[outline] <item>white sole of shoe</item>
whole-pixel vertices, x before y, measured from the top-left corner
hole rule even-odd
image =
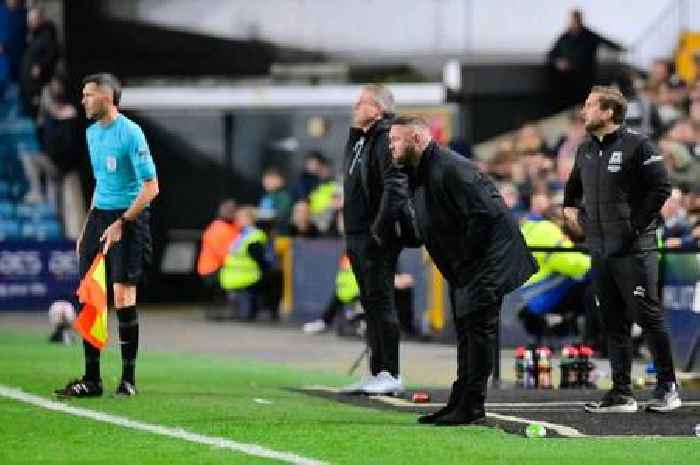
[[[607,407],[584,406],[586,412],[593,413],[634,413],[638,411],[638,405],[636,404],[622,405]]]
[[[404,392],[404,390],[399,390],[381,391],[377,391],[365,390],[364,389],[363,394],[370,396],[377,395],[392,396],[396,397],[402,395]]]
[[[653,412],[664,413],[672,411],[681,407],[683,402],[679,399],[676,399],[669,404],[671,405],[663,406],[648,405],[646,409]]]

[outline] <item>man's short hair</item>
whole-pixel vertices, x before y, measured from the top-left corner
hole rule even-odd
[[[425,120],[425,119],[419,116],[411,115],[404,115],[398,117],[392,121],[392,125],[410,126],[417,129],[425,129],[430,128]]]
[[[107,87],[111,89],[113,94],[113,102],[115,106],[118,106],[120,100],[122,87],[118,78],[110,73],[97,73],[86,76],[81,83],[84,86],[89,83],[93,83],[99,86]]]
[[[613,114],[612,119],[614,123],[621,124],[624,122],[627,106],[627,101],[619,89],[613,86],[594,86],[591,90],[591,94],[599,94],[599,105],[602,110],[612,110]]]
[[[383,114],[391,114],[395,113],[395,99],[391,91],[385,86],[378,84],[371,84],[363,86],[363,89],[372,93],[375,101],[380,108]]]

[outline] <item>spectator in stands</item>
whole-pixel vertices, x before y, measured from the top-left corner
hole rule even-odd
[[[20,78],[21,90],[25,113],[34,118],[38,115],[39,99],[42,87],[50,80],[54,73],[59,54],[59,46],[57,33],[55,25],[45,17],[43,10],[38,7],[34,7],[29,10],[27,17],[27,24],[29,32],[28,44],[23,56],[20,71]]]
[[[290,217],[292,204],[291,197],[286,188],[286,181],[280,170],[276,167],[270,167],[263,172],[262,184],[265,192],[258,205],[258,217],[274,220],[275,229],[284,232],[287,230]]]
[[[526,211],[520,197],[517,187],[512,182],[504,181],[497,184],[499,192],[503,198],[504,202],[515,219],[519,220],[526,215]]]
[[[330,328],[339,313],[346,307],[358,301],[360,295],[359,287],[351,266],[350,261],[346,254],[343,254],[340,259],[336,276],[336,286],[334,294],[327,305],[321,318],[305,323],[302,328],[305,334],[317,334],[325,331]]]
[[[659,136],[663,128],[661,119],[655,102],[653,96],[652,86],[640,77],[636,75],[620,84],[620,91],[628,98],[628,110],[625,117],[625,124],[629,127],[637,131],[650,137],[655,138]]]
[[[6,0],[0,7],[0,61],[5,61],[7,82],[18,82],[21,59],[25,49],[26,41],[27,14],[23,0]],[[0,90],[0,96],[2,95],[1,88]]]
[[[66,78],[61,74],[56,74],[42,90],[37,123],[40,128],[41,139],[43,150],[61,174],[73,169],[79,160],[81,137],[78,122],[78,113],[76,108],[70,101],[66,93]]]
[[[320,231],[325,232],[329,229],[330,224],[334,217],[336,212],[333,203],[333,196],[343,189],[335,179],[331,162],[325,158],[326,157],[319,159],[318,177],[319,181],[315,188],[309,193],[308,197],[310,212],[312,220]]]
[[[665,247],[672,248],[677,248],[692,247],[694,242],[691,233],[691,225],[688,219],[686,210],[683,207],[683,195],[680,189],[673,188],[671,194],[664,204],[661,210],[661,214],[664,222],[662,238]]]
[[[295,202],[292,212],[291,225],[290,223],[289,232],[290,236],[306,238],[318,238],[320,233],[316,225],[311,220],[309,202],[302,200]]]
[[[270,302],[267,276],[274,266],[267,256],[268,235],[255,225],[256,217],[255,208],[251,206],[241,206],[236,213],[236,222],[240,227],[240,234],[233,242],[229,248],[224,264],[218,275],[221,287],[229,294],[230,301],[236,306],[240,317],[249,320],[255,320],[260,309]],[[277,316],[275,308],[271,308],[274,320]]]
[[[336,287],[334,295],[328,303],[321,318],[305,323],[302,328],[305,334],[317,334],[328,330],[339,317],[344,318],[343,323],[355,329],[350,331],[344,328],[338,327],[338,335],[350,335],[360,336],[358,329],[360,320],[364,320],[364,312],[353,308],[348,313],[349,317],[342,314],[343,310],[347,310],[349,306],[359,306],[360,290],[348,258],[345,254],[341,257],[336,278]],[[414,337],[420,335],[420,330],[416,328],[414,320],[413,293],[415,281],[412,275],[408,273],[396,273],[394,277],[394,285],[395,297],[401,329],[406,335]]]
[[[59,171],[52,161],[41,149],[34,122],[26,118],[20,118],[17,125],[21,127],[21,131],[18,131],[17,144],[17,151],[23,166],[25,175],[29,185],[29,189],[23,200],[27,203],[41,203],[46,201],[57,207],[58,193],[57,186]]]
[[[325,158],[319,151],[309,151],[304,158],[304,166],[303,171],[293,189],[293,198],[294,202],[301,200],[308,200],[309,193],[316,187],[319,181],[319,168],[320,160]]]
[[[674,125],[676,121],[683,117],[683,113],[677,93],[672,89],[668,83],[661,83],[653,96],[655,102],[657,107],[662,129],[667,129]]]
[[[551,71],[551,81],[550,88],[555,92],[554,97],[555,108],[559,109],[584,101],[595,80],[597,65],[596,57],[598,49],[601,45],[617,51],[625,51],[622,46],[592,31],[584,25],[581,10],[572,10],[569,15],[569,24],[567,29],[557,40],[548,54],[548,61]]]
[[[653,61],[651,66],[647,83],[651,89],[657,89],[660,85],[665,84],[674,89],[680,90],[678,97],[678,101],[682,97],[685,84],[675,72],[673,61],[663,58],[656,58]]]
[[[550,152],[541,129],[535,123],[527,122],[520,127],[515,138],[515,150],[522,154],[539,154],[548,155]]]
[[[689,149],[688,145],[668,139],[662,139],[659,144],[669,176],[672,185],[676,186],[685,191],[691,191],[700,185],[700,160],[694,158]]]
[[[230,247],[233,242],[240,234],[240,227],[236,222],[237,205],[234,199],[226,199],[219,205],[218,209],[217,218],[209,224],[203,232],[200,251],[197,264],[197,272],[202,278],[206,286],[211,290],[218,286],[217,273],[224,263]]]
[[[584,120],[580,112],[581,108],[577,107],[568,113],[568,123],[566,133],[561,136],[554,149],[558,163],[563,159],[574,159],[577,147],[584,139],[586,135]]]
[[[324,233],[325,236],[330,237],[344,237],[343,210],[344,202],[342,188],[333,194],[331,208],[329,216],[330,221]]]
[[[591,298],[590,281],[588,273],[591,268],[591,258],[581,252],[533,252],[538,264],[539,270],[516,293],[522,300],[523,307],[518,315],[528,333],[534,337],[538,346],[542,344],[545,337],[555,336],[562,337],[578,335],[578,318],[592,312]],[[546,193],[537,193],[532,195],[530,212],[520,227],[528,247],[551,247],[572,248],[573,244],[557,224],[549,220],[550,200]]]

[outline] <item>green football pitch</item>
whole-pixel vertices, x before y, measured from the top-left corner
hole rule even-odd
[[[104,397],[56,402],[51,396],[51,391],[82,372],[82,349],[77,345],[67,347],[46,344],[45,334],[0,330],[0,464],[137,464],[256,464],[261,463],[396,464],[558,464],[700,464],[700,438],[556,438],[530,439],[485,427],[440,428],[417,425],[415,414],[359,407],[301,393],[293,389],[316,384],[337,386],[351,379],[334,374],[303,371],[292,366],[274,365],[216,356],[197,356],[141,351],[138,368],[139,396],[122,400],[112,395],[118,379],[120,359],[116,343],[103,354]],[[6,393],[21,391],[27,395],[15,397]],[[87,412],[90,418],[78,416]]]

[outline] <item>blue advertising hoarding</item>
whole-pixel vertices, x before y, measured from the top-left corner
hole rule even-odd
[[[692,350],[700,335],[700,253],[691,252],[681,253],[665,254],[662,261],[662,296],[666,319],[668,324],[676,362],[679,368],[688,365]]]
[[[61,240],[59,241],[10,241],[0,242],[0,311],[11,311],[47,308],[49,304],[55,300],[68,298],[75,295],[79,280],[77,259],[75,251],[75,243],[71,241]]]

